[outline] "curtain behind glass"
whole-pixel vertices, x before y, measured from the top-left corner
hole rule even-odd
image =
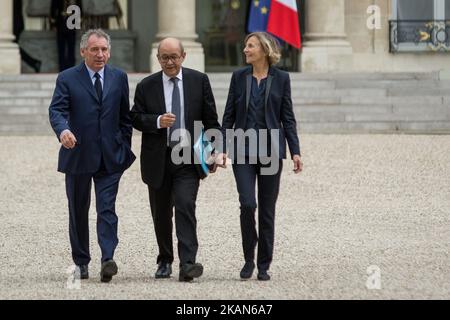
[[[446,20],[450,20],[450,0],[445,0],[445,18]]]
[[[434,0],[397,0],[398,20],[434,20]],[[450,3],[450,1],[446,0],[446,1]]]

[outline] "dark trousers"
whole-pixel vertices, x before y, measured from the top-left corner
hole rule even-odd
[[[244,257],[246,262],[254,262],[256,244],[258,244],[257,266],[259,270],[265,271],[268,270],[272,261],[274,238],[274,226],[276,202],[279,194],[280,178],[282,170],[282,161],[280,160],[279,171],[273,175],[262,175],[261,170],[262,164],[233,164],[233,170],[239,195],[240,208],[241,212],[240,217],[241,228]],[[258,210],[258,223],[259,237],[256,229],[255,216],[256,207]],[[258,203],[257,205],[255,192],[256,180],[258,184]]]
[[[75,52],[76,32],[72,30],[67,31],[63,30],[63,31],[59,30],[64,27],[59,27],[57,33],[58,56],[59,62],[59,67],[60,71],[63,71],[74,66],[76,62],[75,59]]]
[[[66,189],[69,205],[69,224],[70,240],[73,260],[76,265],[86,265],[90,262],[89,237],[89,218],[88,216],[90,204],[92,179],[94,181],[96,198],[97,220],[97,234],[98,240],[101,250],[101,263],[113,258],[115,249],[118,243],[117,230],[118,222],[118,218],[115,211],[115,203],[120,179],[123,173],[108,174],[104,169],[100,169],[100,171],[94,174],[66,175]]]
[[[164,170],[164,177],[162,187],[155,189],[149,186],[149,192],[150,204],[154,225],[159,250],[159,254],[157,258],[157,263],[161,262],[172,263],[174,259],[173,251],[172,236],[173,222],[172,224],[173,208],[175,208],[175,214],[176,234],[178,241],[178,252],[181,265],[188,263],[195,263],[198,249],[198,244],[196,230],[197,221],[195,215],[196,200],[199,187],[199,178],[194,166],[185,164],[177,165],[173,164],[170,158],[170,150],[168,147],[166,155],[166,162]]]

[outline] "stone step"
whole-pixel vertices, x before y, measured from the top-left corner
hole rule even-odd
[[[423,96],[415,97],[365,97],[355,96],[339,97],[295,97],[292,102],[294,106],[304,106],[313,105],[318,106],[322,105],[337,106],[370,106],[379,105],[390,106],[394,105],[413,106],[417,108],[423,107],[429,105],[439,105],[443,106],[450,105],[450,96],[444,97]],[[51,96],[35,97],[31,94],[22,94],[21,97],[15,98],[11,96],[0,99],[0,110],[10,107],[12,108],[20,106],[24,107],[29,106],[40,106],[47,109],[51,101]],[[227,100],[226,96],[215,95],[215,101],[217,106],[225,106]],[[134,104],[134,98],[131,94],[130,99],[130,105]]]
[[[43,107],[40,103],[36,105],[26,104],[20,105],[16,105],[9,107],[4,107],[0,106],[0,114],[1,116],[8,115],[20,115],[24,116],[29,115],[37,115],[41,114],[41,115],[45,114],[48,115],[48,107]]]
[[[411,114],[430,113],[439,114],[449,114],[450,112],[450,105],[447,104],[437,105],[430,104],[425,106],[420,104],[405,104],[402,103],[398,104],[393,104],[392,109],[393,113],[398,114],[408,115]]]
[[[310,74],[290,73],[293,105],[301,132],[322,133],[360,133],[375,132],[379,133],[396,132],[427,133],[450,133],[450,80],[440,80],[439,72],[427,73],[390,73],[374,74],[370,73],[346,74]],[[0,134],[52,134],[48,121],[48,108],[53,92],[57,75],[43,75],[0,76]],[[216,106],[221,120],[227,99],[231,73],[210,73],[209,77],[216,101]],[[132,106],[136,85],[148,74],[129,74],[130,103]]]
[[[291,80],[291,88],[303,88],[326,89],[336,89],[336,81],[322,80]],[[219,91],[224,91],[228,92],[230,84],[230,81],[219,81],[214,79],[210,79],[211,85],[212,88]]]
[[[0,99],[7,98],[45,98],[52,97],[53,93],[53,90],[49,90],[37,89],[29,90],[17,89],[19,90],[14,89],[4,90],[0,89]]]
[[[445,116],[450,113],[450,106],[446,105],[427,105],[426,108],[422,105],[418,104],[415,105],[411,104],[377,105],[351,105],[303,104],[296,103],[292,106],[299,114],[300,119],[308,115],[316,116],[316,114],[324,113],[335,114],[337,113],[346,115],[350,114],[355,115],[366,114],[364,115],[381,114],[392,114],[402,116],[409,116],[407,115],[417,116],[438,115]],[[0,115],[48,115],[48,108],[49,100],[44,104],[38,99],[24,99],[14,101],[17,105],[9,105],[9,101],[5,101],[1,100],[0,105]],[[221,116],[225,107],[225,100],[216,100],[216,107]],[[1,105],[6,102],[6,106]]]
[[[380,105],[380,104],[384,105],[403,104],[412,104],[416,105],[419,104],[425,106],[432,104],[437,105],[444,104],[445,98],[441,96],[395,96],[377,97],[351,96],[347,96],[345,97],[341,97],[338,104],[351,105],[371,105],[375,104]]]
[[[298,98],[320,98],[318,99],[327,98],[354,97],[387,97],[387,89],[327,89],[309,88],[305,89],[300,87],[293,87],[291,91],[291,96],[293,99]],[[228,91],[222,90],[216,90],[213,87],[213,91],[215,98],[222,98],[228,96]]]
[[[0,110],[5,109],[9,107],[24,106],[41,106],[41,107],[46,103],[45,99],[39,98],[21,98],[12,97],[8,98],[0,98]]]
[[[16,124],[20,123],[21,124],[36,124],[49,125],[49,118],[48,113],[46,114],[3,114],[0,118],[0,125]]]
[[[450,114],[447,112],[443,113],[433,112],[427,112],[423,111],[416,113],[373,112],[369,111],[364,112],[360,111],[348,112],[341,111],[338,107],[335,111],[323,112],[305,112],[305,110],[301,108],[295,108],[294,112],[299,122],[312,122],[316,123],[323,122],[395,122],[404,121],[408,122],[410,121],[414,122],[433,121],[450,121]]]
[[[450,89],[450,81],[446,80],[441,81],[432,79],[428,80],[404,80],[400,81],[388,80],[359,80],[352,79],[348,80],[343,80],[335,81],[337,89],[354,88],[381,88],[385,89],[398,88],[423,88],[436,89],[441,88],[446,89]]]
[[[450,87],[448,88],[424,88],[420,86],[412,88],[393,88],[387,89],[388,91],[388,96],[399,97],[397,96],[404,97],[410,97],[431,96],[439,96],[441,97],[446,96],[450,97]]]
[[[439,80],[440,76],[439,72],[393,72],[373,73],[369,72],[347,73],[296,73],[294,72],[290,74],[291,81],[300,80],[354,80],[397,80]],[[231,79],[231,73],[209,73],[208,75],[211,81],[216,80],[222,81]]]
[[[290,74],[291,80],[299,79],[320,80],[342,80],[346,79],[371,80],[439,80],[440,78],[439,72],[389,72],[375,73],[369,72],[347,73],[305,73],[291,72]],[[40,73],[42,74],[21,74],[19,77],[15,75],[0,75],[0,82],[40,81],[55,81],[58,75],[53,73],[49,74]],[[230,81],[232,73],[227,72],[223,73],[219,72],[217,73],[208,73],[208,77],[212,80],[217,80],[221,81],[225,80]],[[139,81],[150,75],[147,73],[129,73],[128,77],[130,81]]]
[[[378,102],[391,103],[390,97],[408,98],[412,103],[416,98],[423,99],[434,98],[441,99],[444,97],[450,97],[450,89],[430,89],[417,87],[417,88],[371,89],[326,89],[308,88],[305,90],[294,88],[291,92],[292,99],[302,98],[309,99],[316,99],[320,102],[324,99],[330,98],[334,99],[332,103],[357,104],[364,104]],[[0,99],[29,98],[51,98],[53,94],[53,89],[0,89]],[[222,99],[228,97],[228,91],[213,88],[213,92],[216,99]],[[134,99],[134,88],[130,87],[130,99]]]
[[[0,82],[0,91],[13,90],[37,90],[41,89],[44,83],[36,82]],[[53,83],[53,87],[55,86]]]
[[[54,133],[49,125],[32,123],[34,124],[24,124],[26,123],[21,123],[7,124],[0,124],[0,135],[53,135]]]
[[[418,121],[412,121],[406,122],[402,121],[392,122],[375,122],[373,121],[367,122],[303,122],[299,121],[297,127],[300,134],[305,133],[336,134],[377,133],[401,133],[424,134],[448,134],[450,131],[450,122],[446,121],[428,121],[424,122]],[[41,124],[28,124],[21,123],[17,124],[4,124],[0,125],[0,135],[54,135],[49,125]]]
[[[446,89],[450,88],[450,80],[439,81],[435,79],[421,80],[406,80],[398,81],[382,79],[378,80],[358,80],[358,75],[350,79],[345,78],[341,79],[337,78],[329,80],[319,79],[315,79],[315,75],[309,75],[309,78],[298,79],[301,77],[299,75],[296,77],[291,77],[291,84],[292,88],[297,88],[328,89],[390,89],[395,91],[396,88],[411,88],[418,87],[422,88],[439,89],[439,88]],[[8,80],[0,81],[0,90],[13,89],[19,90],[24,89],[41,89],[53,91],[56,77],[52,75],[46,76],[31,76],[21,75],[23,76],[11,78]],[[213,73],[210,77],[212,87],[217,91],[223,90],[228,92],[229,86],[229,78],[216,77]],[[145,75],[135,75],[129,77],[130,89],[135,89],[136,85]],[[3,75],[0,79],[5,78]]]
[[[304,123],[300,122],[298,126],[298,131],[301,133],[338,134],[365,134],[378,133],[382,134],[393,133],[416,134],[449,134],[450,130],[450,121],[404,122],[377,122],[371,121],[369,122],[338,122]]]
[[[396,104],[394,105],[294,105],[294,109],[298,109],[305,113],[313,113],[340,112],[345,113],[368,114],[376,113],[379,114],[387,114],[391,113],[396,114],[421,114],[419,113],[428,114],[446,114],[450,112],[450,106],[438,104],[439,105],[428,105],[425,107],[419,104]]]
[[[365,81],[406,81],[410,80],[414,81],[433,80],[440,80],[439,72],[421,72],[417,73],[413,72],[372,73],[299,73],[291,72],[290,77],[292,82],[305,80],[310,81],[344,81],[348,80]],[[13,82],[55,82],[58,74],[23,74],[19,76],[11,75],[0,75],[0,83]],[[211,82],[224,82],[229,83],[231,77],[231,73],[208,73],[208,76]],[[129,82],[139,82],[150,74],[134,73],[130,73],[128,76]]]

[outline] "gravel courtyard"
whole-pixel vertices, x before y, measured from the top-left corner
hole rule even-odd
[[[91,249],[90,279],[82,282],[80,290],[67,288],[68,268],[72,265],[68,236],[68,214],[63,175],[55,171],[59,146],[54,136],[30,137],[0,137],[0,299],[431,299],[450,299],[450,136],[386,135],[301,135],[305,167],[302,175],[293,175],[291,162],[285,163],[277,210],[274,261],[271,270],[272,280],[268,282],[239,281],[239,271],[243,263],[240,232],[238,199],[231,168],[219,171],[201,183],[197,205],[199,248],[198,259],[205,267],[204,276],[191,283],[178,283],[178,258],[174,263],[174,273],[171,279],[156,281],[153,277],[156,267],[157,248],[149,206],[146,186],[140,181],[139,160],[125,173],[121,182],[116,209],[119,216],[119,244],[115,257],[120,271],[109,285],[99,282],[100,254],[95,231],[96,214],[93,200],[90,215]],[[136,135],[133,141],[135,154],[139,156],[140,136]],[[369,275],[368,269],[380,271]]]

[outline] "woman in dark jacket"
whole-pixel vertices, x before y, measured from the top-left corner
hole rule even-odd
[[[289,74],[274,67],[281,57],[280,50],[277,42],[269,33],[257,32],[246,36],[244,53],[249,67],[235,71],[232,76],[230,87],[222,124],[223,129],[226,133],[225,143],[228,155],[233,161],[233,170],[239,195],[241,232],[245,263],[239,275],[243,280],[251,278],[255,265],[254,259],[256,245],[258,244],[257,264],[258,270],[257,280],[271,280],[268,272],[273,254],[275,208],[278,195],[283,161],[286,157],[286,141],[287,141],[294,165],[294,173],[302,172],[302,165],[296,123],[292,105]],[[256,229],[255,212],[258,206],[258,224],[259,236]],[[258,204],[255,189],[258,182]]]

